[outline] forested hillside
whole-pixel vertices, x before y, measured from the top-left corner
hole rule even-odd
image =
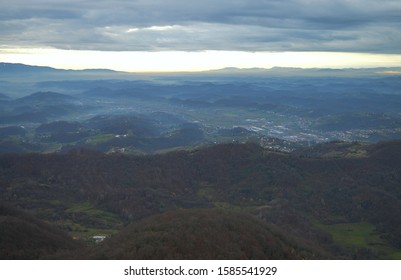
[[[254,235],[263,235],[270,240],[265,230],[272,226],[288,239],[299,247],[308,248],[313,252],[305,255],[300,251],[290,255],[282,254],[283,258],[324,258],[398,258],[401,244],[401,141],[369,144],[334,142],[289,153],[282,153],[264,149],[255,144],[226,144],[156,155],[134,156],[119,154],[106,154],[85,150],[75,151],[64,154],[40,154],[0,155],[0,199],[15,207],[19,207],[69,233],[70,237],[74,237],[86,242],[92,235],[105,234],[113,237],[99,250],[107,250],[107,244],[118,244],[113,238],[128,239],[132,231],[145,230],[149,222],[139,222],[148,217],[167,212],[171,213],[174,221],[181,219],[190,226],[182,226],[185,237],[201,229],[190,218],[200,216],[214,224],[224,220],[234,219],[233,215],[217,211],[170,212],[180,209],[224,209],[242,213],[234,222],[246,226],[245,220],[241,215],[251,215],[256,218],[251,221],[264,229],[255,231]],[[224,236],[232,231],[235,240],[236,229],[225,225],[212,229]],[[146,254],[131,255],[121,252],[112,258],[148,258]],[[217,258],[218,256],[206,253],[198,256],[185,254],[181,256],[192,258]],[[165,214],[149,221],[163,228]],[[179,253],[172,252],[165,256],[162,249],[160,258],[179,257]],[[106,254],[91,253],[92,258],[108,258]],[[128,224],[135,224],[121,235],[115,235],[120,231],[125,231]],[[173,233],[176,222],[172,222],[168,226]],[[141,242],[137,235],[131,243]],[[244,238],[243,232],[237,232],[238,238]],[[256,242],[265,242],[263,238]],[[243,258],[252,258],[245,254]],[[153,237],[158,240],[157,234]]]
[[[6,205],[0,204],[0,259],[34,259],[55,254],[61,251],[75,250],[80,247],[80,243],[72,240],[66,233],[55,227],[19,210],[18,210]]]
[[[300,259],[329,258],[326,254],[316,248],[310,248],[298,240],[292,238],[280,231],[275,227],[262,222],[254,217],[235,211],[230,211],[219,209],[182,209],[153,216],[130,226],[120,234],[106,241],[98,247],[87,249],[77,257],[93,259],[216,259]],[[77,254],[72,256],[76,258]]]

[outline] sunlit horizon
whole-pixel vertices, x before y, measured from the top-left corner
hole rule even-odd
[[[0,61],[8,63],[21,63],[29,65],[54,67],[60,69],[82,70],[87,69],[107,69],[128,72],[193,72],[214,70],[232,67],[244,69],[255,68],[291,67],[302,68],[330,68],[334,69],[355,68],[401,67],[401,54],[384,54],[337,52],[259,52],[237,51],[217,51],[213,50],[201,51],[160,51],[156,52],[134,51],[100,51],[78,50],[65,50],[49,48],[27,48],[9,49],[0,49]]]

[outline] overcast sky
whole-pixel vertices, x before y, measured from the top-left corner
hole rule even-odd
[[[4,58],[5,51],[19,48],[32,49],[49,49],[97,51],[152,52],[176,51],[195,52],[208,50],[252,52],[345,52],[401,55],[401,0],[395,0],[219,0],[99,0],[93,1],[77,0],[0,0],[0,59]]]

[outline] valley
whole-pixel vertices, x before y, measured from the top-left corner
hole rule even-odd
[[[27,66],[18,66],[15,71],[0,73],[7,81],[8,94],[4,93],[0,101],[0,152],[59,152],[82,147],[98,150],[103,152],[152,153],[181,148],[187,148],[217,143],[254,141],[264,143],[278,139],[287,144],[275,147],[284,151],[292,151],[296,147],[331,141],[359,141],[373,143],[386,140],[399,139],[401,135],[401,117],[399,109],[401,105],[400,81],[399,76],[384,75],[374,68],[370,74],[365,71],[349,70],[349,75],[304,70],[294,76],[275,71],[262,71],[247,75],[234,72],[230,75],[225,72],[172,75],[139,75],[116,72],[71,71],[52,69],[32,69]],[[14,92],[24,91],[27,81],[19,75],[29,70],[31,74],[28,79],[31,89],[29,94],[16,98]],[[4,64],[3,71],[16,66]],[[58,124],[65,128],[51,129]],[[47,125],[51,128],[43,129]]]
[[[401,91],[401,76],[383,74],[387,69],[348,69],[344,70],[306,69],[227,69],[209,72],[168,74],[164,73],[140,74],[100,70],[75,71],[2,63],[0,70],[0,259],[399,259],[401,255],[401,188]]]

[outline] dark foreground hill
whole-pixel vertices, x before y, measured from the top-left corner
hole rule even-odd
[[[13,208],[0,204],[0,259],[33,259],[42,258],[62,251],[76,249],[79,247],[79,243],[74,241],[64,232],[59,229],[40,220],[28,214]]]
[[[311,249],[303,244],[280,233],[275,227],[249,215],[220,209],[182,209],[175,211],[171,211],[151,217],[130,226],[121,233],[104,242],[100,245],[84,252],[80,257],[92,259],[314,259],[327,257],[315,248]]]
[[[282,153],[266,150],[254,144],[234,144],[218,145],[190,151],[181,151],[149,156],[131,156],[119,154],[106,154],[83,150],[60,155],[48,154],[0,155],[0,194],[1,200],[36,213],[37,217],[55,224],[82,240],[87,240],[94,235],[115,235],[124,225],[137,223],[147,217],[179,209],[202,208],[232,209],[255,217],[277,228],[290,239],[295,236],[299,239],[295,244],[304,244],[309,248],[320,248],[329,253],[332,258],[401,258],[401,141],[370,145],[355,143],[331,143],[292,153]],[[188,211],[173,215],[176,220],[189,218]],[[229,236],[226,227],[217,228],[221,236]],[[119,238],[129,238],[133,228]],[[127,257],[121,251],[121,255],[115,254],[112,258]],[[105,255],[92,254],[97,258],[109,258]],[[161,222],[163,218],[153,218],[153,223]],[[141,242],[134,235],[132,243]],[[299,251],[293,257],[304,257]],[[145,224],[135,226],[146,230]]]

